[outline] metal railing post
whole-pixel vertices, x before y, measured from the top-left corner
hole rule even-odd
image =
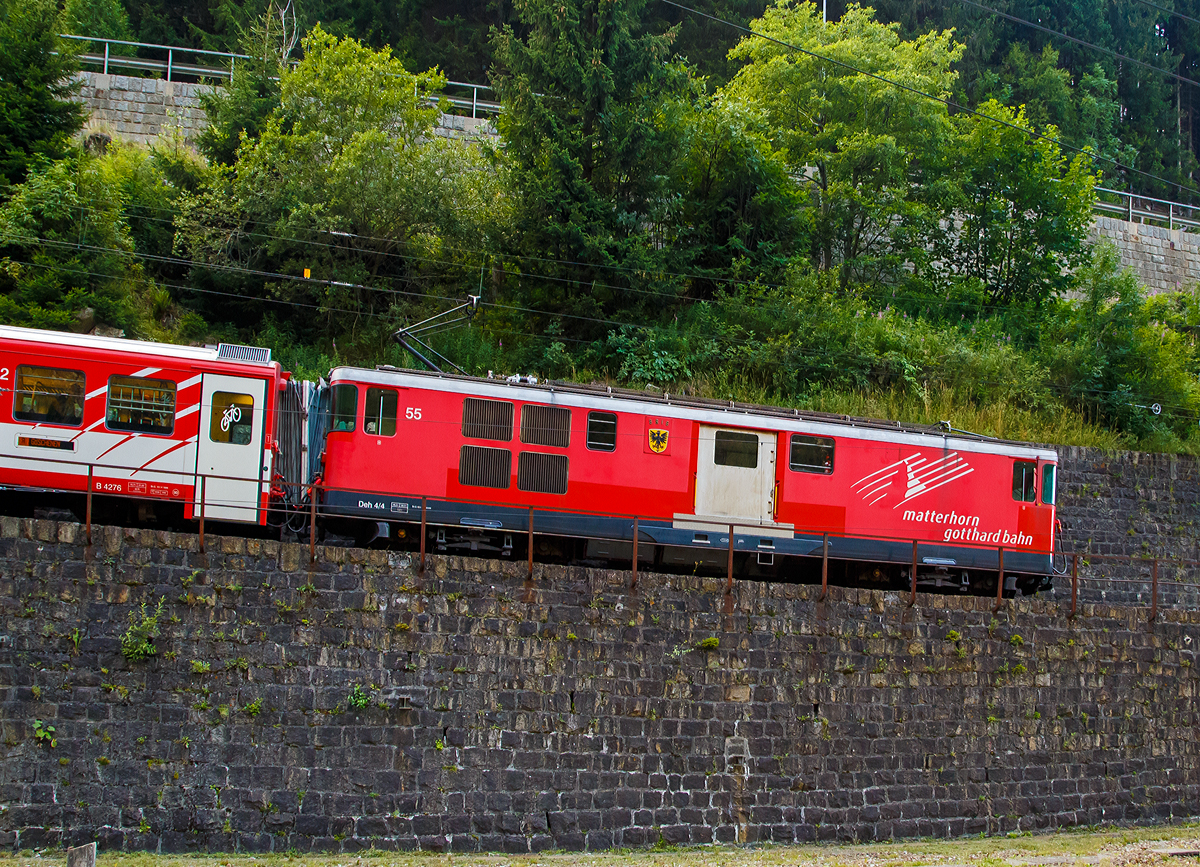
[[[1133,210],[1133,197],[1131,191],[1126,194],[1126,219],[1128,222],[1132,222]]]
[[[204,553],[205,547],[205,510],[206,488],[206,477],[201,474],[200,481],[200,501],[199,524],[199,549],[200,553]]]
[[[631,589],[636,589],[638,581],[639,537],[639,524],[638,517],[635,515],[633,525],[632,564],[632,576]]]
[[[533,576],[534,531],[534,511],[532,506],[529,509],[528,534],[528,575],[531,580]]]
[[[1002,603],[1004,587],[1004,550],[1002,546],[998,548],[998,583],[996,603],[993,609],[993,613],[998,612]]]
[[[1158,558],[1152,560],[1152,599],[1150,617],[1151,622],[1155,621],[1157,613],[1158,603],[1158,591],[1159,587],[1158,576]]]
[[[108,73],[109,61],[110,43],[106,41],[105,44],[104,58],[103,69],[103,74],[107,75]]]
[[[730,524],[729,528],[727,567],[727,595],[732,594],[733,582],[734,541],[734,531],[735,525]]]
[[[911,578],[909,607],[915,606],[917,591],[918,546],[917,539],[912,542],[912,558],[910,578]]]
[[[1072,560],[1072,584],[1071,607],[1069,617],[1073,618],[1076,613],[1078,582],[1078,566],[1079,554],[1074,554]]]
[[[478,86],[473,86],[472,91],[473,91],[472,102],[472,119],[476,119],[476,114],[478,99]]]
[[[318,486],[314,483],[310,489],[310,563],[316,563],[316,520],[317,506]]]
[[[421,503],[421,519],[420,542],[420,574],[424,575],[426,564],[426,558],[427,498],[422,496]]]
[[[828,544],[829,540],[828,533],[823,534],[822,557],[822,589],[820,599],[823,601],[826,597],[828,589]]]
[[[93,470],[93,466],[89,463],[88,472],[86,502],[85,516],[86,532],[86,542],[88,546],[92,546],[92,513],[93,491],[94,484],[93,479],[94,475]]]
[[[1169,230],[1173,230],[1173,211],[1174,205],[1171,201],[1168,204],[1168,226]]]

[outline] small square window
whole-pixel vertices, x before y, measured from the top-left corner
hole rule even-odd
[[[610,452],[615,451],[617,430],[617,417],[616,413],[600,412],[589,412],[588,416],[587,439],[587,449]]]
[[[714,463],[718,465],[748,468],[756,468],[758,464],[758,457],[759,439],[756,434],[722,430],[715,433],[714,456]]]
[[[212,397],[209,438],[212,442],[245,445],[251,443],[253,431],[254,403],[253,397],[243,394],[215,392]]]

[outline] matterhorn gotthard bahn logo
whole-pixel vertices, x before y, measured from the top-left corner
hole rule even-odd
[[[859,479],[850,486],[869,506],[887,500],[894,510],[925,494],[949,484],[973,472],[969,463],[955,452],[951,452],[936,460],[932,461],[918,454],[911,455]]]
[[[894,510],[907,506],[927,494],[957,481],[974,472],[974,468],[956,452],[950,452],[935,460],[918,454],[911,455],[861,478],[851,485],[851,490],[858,494],[867,505],[889,506]],[[1029,534],[999,529],[994,530],[980,529],[980,516],[958,512],[956,508],[946,512],[924,507],[918,501],[914,507],[905,509],[900,517],[905,523],[931,524],[943,527],[943,541],[957,541],[1009,545],[1032,545],[1033,539]]]

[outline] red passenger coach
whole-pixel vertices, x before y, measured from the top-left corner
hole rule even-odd
[[[79,492],[91,492],[183,504],[185,518],[196,516],[203,496],[205,518],[264,524],[272,474],[276,400],[285,377],[266,349],[223,344],[215,348],[191,347],[0,326],[0,486]]]
[[[1052,570],[1056,452],[965,434],[784,410],[559,384],[529,384],[409,371],[338,368],[331,373],[324,451],[324,514],[370,518],[378,522],[415,522],[422,507],[443,550],[511,547],[512,535],[529,531],[586,539],[586,556],[628,555],[637,517],[639,556],[679,565],[705,559],[696,549],[711,548],[714,563],[726,557],[730,527],[747,574],[772,574],[776,555],[820,555],[824,549],[853,577],[900,578],[917,553],[921,583],[964,587],[998,571],[1002,548],[1004,572],[1022,573],[1016,584],[1028,592],[1043,586]],[[611,539],[627,540],[619,553]]]

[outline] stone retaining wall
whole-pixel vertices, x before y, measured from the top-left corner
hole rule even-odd
[[[522,564],[433,556],[423,577],[407,554],[324,548],[310,565],[306,546],[211,536],[204,554],[193,535],[97,528],[94,547],[85,546],[79,525],[5,518],[0,519],[0,750],[0,844],[16,849],[100,840],[102,850],[321,850],[398,849],[535,851],[676,843],[894,839],[1182,819],[1200,814],[1200,747],[1197,706],[1200,611],[1168,610],[1152,625],[1143,609],[1084,604],[1073,621],[1053,598],[1009,600],[994,614],[991,600],[925,595],[910,609],[903,594],[835,589],[822,601],[817,587],[739,581],[727,596],[723,580],[644,574],[633,589],[625,572],[539,566],[529,581]],[[131,663],[121,653],[121,634],[164,599],[154,657]]]
[[[199,96],[218,85],[178,82],[84,71],[80,74],[82,85],[79,97],[91,113],[83,131],[84,136],[96,133],[145,145],[162,143],[176,137],[189,147],[194,147],[196,138],[208,124]],[[442,115],[435,130],[438,135],[456,138],[496,135],[488,120]]]
[[[1128,221],[1110,217],[1096,216],[1090,236],[1092,241],[1104,238],[1113,242],[1120,254],[1121,264],[1130,268],[1152,294],[1184,290],[1193,291],[1200,280],[1200,235],[1181,230]]]

